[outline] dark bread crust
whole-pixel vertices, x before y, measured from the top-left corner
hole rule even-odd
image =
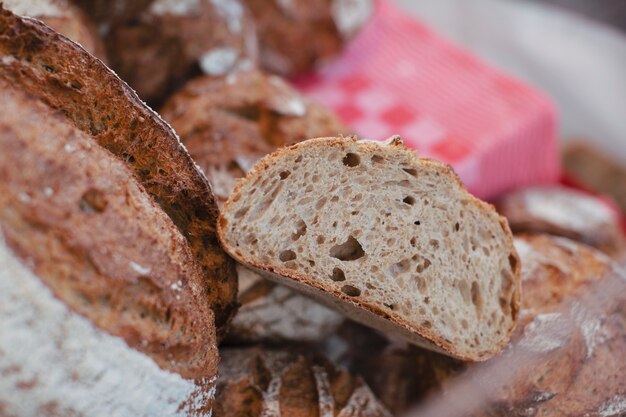
[[[263,262],[245,255],[228,241],[229,225],[226,215],[242,196],[241,192],[244,185],[258,175],[262,175],[287,154],[306,147],[314,147],[321,143],[325,146],[335,148],[340,152],[345,152],[346,143],[358,142],[357,136],[347,137],[339,137],[315,138],[287,147],[282,148],[260,160],[244,179],[240,180],[228,200],[223,206],[218,221],[218,236],[225,250],[239,262],[269,279],[293,288],[367,325],[380,329],[385,328],[404,338],[436,352],[445,353],[458,359],[472,361],[483,361],[499,352],[508,342],[510,336],[514,331],[519,312],[521,288],[520,273],[521,267],[517,253],[513,249],[509,256],[513,279],[508,289],[511,294],[508,310],[512,320],[508,328],[502,330],[503,337],[499,343],[491,349],[471,354],[463,352],[453,343],[446,340],[430,328],[416,326],[400,315],[384,310],[381,306],[352,297],[298,271],[281,265],[272,265],[269,261]],[[513,237],[506,219],[495,212],[495,207],[474,197],[465,190],[461,181],[450,166],[431,159],[418,158],[416,154],[410,151],[416,163],[426,166],[457,183],[462,191],[467,196],[468,204],[473,204],[483,211],[497,216],[499,224],[504,233],[508,246],[513,247]],[[361,151],[365,154],[375,154],[380,151],[380,143],[361,141]],[[397,146],[405,148],[400,136],[393,136],[383,146]]]
[[[312,417],[332,415],[343,417],[359,416],[364,417],[389,417],[389,413],[378,401],[361,379],[350,374],[346,370],[337,368],[324,357],[305,353],[297,350],[275,350],[256,347],[245,349],[223,349],[223,360],[220,366],[221,378],[218,382],[216,402],[214,412],[215,417],[262,417],[268,415],[263,412],[276,411],[276,417]]]
[[[0,78],[0,95],[3,106],[0,118],[0,229],[9,245],[53,291],[58,298],[108,332],[123,337],[130,346],[151,356],[162,368],[176,372],[187,378],[197,378],[216,375],[218,358],[213,315],[204,298],[202,273],[183,237],[170,219],[152,199],[124,163],[96,144],[88,135],[74,127],[67,118]]]
[[[32,0],[28,1],[20,0],[13,0],[18,2],[25,2],[22,6],[25,15],[40,20],[58,32],[81,45],[85,50],[101,59],[102,61],[107,62],[105,53],[104,44],[101,39],[92,20],[78,7],[68,0]],[[41,10],[37,10],[32,4],[43,5],[49,4],[54,9],[59,11],[59,13],[40,14]],[[11,4],[4,4],[5,8],[11,9]]]
[[[5,10],[0,10],[0,77],[36,97],[53,109],[65,114],[79,129],[93,137],[97,142],[130,167],[139,181],[170,218],[188,242],[205,278],[204,291],[207,302],[214,311],[218,333],[222,332],[235,311],[237,287],[234,264],[219,247],[215,232],[215,221],[218,212],[209,184],[187,153],[172,129],[138,99],[135,93],[100,61],[87,53],[76,44],[37,21],[18,17]]]
[[[168,100],[160,113],[176,130],[192,157],[210,179],[219,205],[226,201],[237,179],[243,176],[259,159],[280,147],[294,144],[307,138],[343,134],[348,130],[332,112],[319,104],[306,98],[280,78],[254,70],[233,73],[225,77],[199,77],[189,82]]]

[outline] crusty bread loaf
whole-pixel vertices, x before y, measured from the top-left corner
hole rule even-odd
[[[623,259],[626,254],[626,240],[621,231],[618,214],[603,202],[585,193],[576,190],[558,186],[544,186],[527,188],[507,194],[496,203],[499,212],[506,217],[513,232],[518,233],[546,233],[569,238],[595,247],[617,259]]]
[[[64,303],[7,248],[0,232],[0,357],[0,415],[26,417],[77,416],[104,417],[192,417],[209,416],[215,392],[216,377],[209,376],[190,380],[160,368],[149,357],[129,347],[123,340],[95,327],[89,320],[79,315]],[[79,154],[85,155],[78,142],[70,138],[70,143],[77,145]],[[146,318],[143,323],[149,327],[150,318]]]
[[[288,1],[276,0],[243,0],[244,4],[248,6],[253,14],[258,32],[260,51],[260,64],[267,70],[285,76],[291,76],[307,72],[340,52],[345,44],[365,23],[372,14],[375,2],[371,0],[292,0]]]
[[[96,30],[95,25],[87,15],[80,9],[68,0],[3,0],[4,7],[19,15],[35,18],[42,21],[47,25],[72,40],[80,44],[85,50],[106,62],[106,59],[103,42]]]
[[[129,345],[151,355],[161,367],[193,378],[215,374],[217,363],[214,317],[206,302],[204,276],[186,241],[170,219],[137,181],[130,169],[59,113],[0,77],[0,149],[0,227],[9,245],[52,290],[58,298],[108,332],[123,337]]]
[[[124,18],[118,17],[99,16],[97,2],[93,5],[85,4],[86,10],[93,12],[93,16],[107,26],[103,36],[112,67],[142,98],[152,105],[158,105],[172,92],[190,78],[203,73],[213,76],[220,76],[239,68],[251,68],[256,66],[257,45],[256,34],[251,16],[238,0],[215,1],[211,0],[151,0],[147,6]],[[129,4],[136,0],[125,0]]]
[[[226,201],[238,179],[248,171],[257,160],[281,146],[293,144],[310,137],[339,134],[347,130],[331,111],[306,98],[280,78],[257,71],[241,71],[222,77],[199,77],[189,82],[166,103],[160,114],[176,129],[191,155],[208,177],[219,205]],[[229,340],[238,342],[279,341],[312,341],[321,340],[334,330],[343,319],[338,313],[296,292],[263,279],[257,274],[243,267],[238,267],[240,291],[238,299],[241,305],[229,331]]]
[[[587,296],[595,284],[611,279],[614,266],[608,257],[594,249],[567,239],[543,235],[516,237],[516,244],[522,265],[522,304],[519,323],[511,341],[511,348],[521,346],[536,353],[539,357],[532,367],[524,366],[508,375],[506,384],[491,394],[493,402],[471,415],[478,416],[526,416],[601,415],[616,398],[623,398],[626,381],[626,363],[622,360],[626,353],[626,311],[619,307],[594,316],[586,317],[582,314],[573,331],[566,337],[554,333],[554,323],[558,321],[568,305],[573,305],[579,313],[583,311],[578,301]],[[400,413],[431,394],[445,393],[455,384],[457,376],[480,365],[473,365],[418,348],[391,343],[384,344],[378,343],[373,350],[348,349],[351,355],[344,363],[363,375],[376,394],[393,412]],[[507,354],[492,361],[508,360]],[[355,345],[349,338],[347,344]]]
[[[258,348],[247,349],[223,349],[214,413],[215,417],[320,417],[324,416],[347,417],[390,417],[389,413],[380,403],[360,378],[351,375],[343,369],[338,369],[322,357],[285,350],[273,350]]]
[[[0,78],[22,89],[51,108],[64,114],[76,127],[90,136],[129,167],[141,184],[169,217],[188,243],[203,273],[203,290],[208,305],[214,310],[218,332],[222,332],[234,312],[237,288],[234,264],[220,248],[215,233],[215,223],[217,208],[207,181],[182,146],[173,130],[139,100],[132,90],[104,65],[77,45],[35,20],[20,18],[1,8],[0,13]]]
[[[592,190],[611,196],[618,204],[624,213],[626,213],[626,187],[623,186],[626,182],[626,167],[610,157],[589,146],[582,143],[575,143],[566,147],[563,152],[563,165],[565,173],[581,184]]]
[[[298,289],[344,312],[357,321],[396,334],[416,344],[467,360],[484,360],[500,350],[507,342],[516,322],[519,300],[519,264],[507,223],[492,207],[468,194],[449,167],[435,161],[417,158],[396,136],[384,144],[340,137],[313,139],[280,150],[262,160],[238,185],[221,212],[218,225],[220,239],[226,250],[240,262],[255,268],[272,279]]]

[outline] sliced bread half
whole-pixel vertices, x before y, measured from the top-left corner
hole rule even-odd
[[[395,136],[383,144],[339,137],[313,139],[280,150],[262,160],[237,186],[224,206],[218,222],[218,232],[224,248],[240,262],[257,269],[270,278],[300,290],[338,309],[357,321],[400,336],[413,343],[466,360],[484,360],[500,350],[508,341],[517,317],[520,291],[519,262],[507,222],[494,208],[469,194],[449,166],[429,159],[420,159]]]

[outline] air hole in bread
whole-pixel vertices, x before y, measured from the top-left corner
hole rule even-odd
[[[414,197],[410,196],[406,196],[402,201],[406,204],[411,205],[411,206],[415,204],[416,201]]]
[[[320,177],[318,176],[320,175],[313,175],[311,179],[312,182],[314,183],[318,182]]]
[[[414,177],[417,177],[417,170],[412,168],[403,168],[403,172],[404,171],[410,175]]]
[[[454,228],[456,232],[457,230],[457,233],[460,229],[460,224],[457,222],[456,222]]]
[[[429,321],[424,321],[420,324],[425,328],[432,328],[432,323]]]
[[[323,197],[317,201],[315,206],[316,210],[320,210],[326,203],[327,202],[327,198],[325,197]]]
[[[428,259],[424,259],[422,263],[418,263],[416,267],[416,271],[421,274],[424,270],[428,269],[431,264],[430,260]]]
[[[290,173],[290,171],[281,171],[279,175],[280,179],[283,180],[289,177]]]
[[[415,221],[414,224],[419,226],[420,224],[421,226],[421,222],[418,220],[419,221]]]
[[[82,85],[79,81],[75,80],[71,80],[73,81],[70,81],[70,87],[74,89],[79,91],[81,90],[83,86]]]
[[[439,241],[435,239],[431,239],[429,243],[432,248],[436,250],[437,249],[439,248]]]
[[[79,206],[80,210],[86,213],[101,213],[106,209],[107,205],[107,201],[104,193],[99,190],[94,188],[90,188],[83,194],[79,202]]]
[[[351,297],[357,297],[361,295],[361,291],[359,288],[349,285],[344,285],[341,289],[342,292],[347,295]]]
[[[285,262],[291,261],[296,259],[296,253],[292,250],[285,250],[280,252],[279,257],[280,261]]]
[[[339,197],[337,196],[333,196],[330,201],[333,202],[337,202],[339,199]]]
[[[396,277],[396,276],[409,270],[411,263],[412,262],[408,259],[405,259],[393,264],[388,268],[388,272],[392,277]]]
[[[298,156],[294,161],[296,163],[298,163],[302,161],[302,156]]]
[[[342,261],[353,261],[363,257],[365,254],[361,245],[353,236],[349,236],[346,242],[338,245],[333,246],[330,250],[330,256],[334,258],[338,259]],[[337,222],[333,223],[333,227],[336,227],[336,223]]]
[[[339,268],[335,267],[333,270],[331,278],[334,281],[345,281],[345,274],[343,270]]]
[[[306,234],[307,227],[305,222],[301,219],[300,218],[296,224],[296,232],[291,236],[292,240],[296,241],[297,240],[302,236]]]
[[[410,240],[410,243],[412,247],[415,247],[417,243],[417,239],[416,237],[412,237]]]
[[[426,290],[426,281],[423,277],[419,276],[416,279],[418,291],[423,294]]]
[[[509,262],[510,265],[512,270],[515,271],[515,270],[517,266],[517,262],[518,262],[517,258],[514,254],[510,254],[508,258]]]
[[[467,281],[463,280],[462,280],[458,282],[457,287],[461,295],[464,302],[469,305],[472,301],[472,296],[470,288],[470,286]]]
[[[308,193],[312,191],[313,191],[314,188],[313,185],[309,185],[305,188],[305,192]]]
[[[324,236],[320,235],[319,235],[316,240],[318,244],[322,244],[326,241],[325,240]]]
[[[360,158],[358,154],[352,153],[347,153],[343,160],[342,159],[343,164],[349,167],[355,167],[359,165],[360,163]]]
[[[234,216],[235,216],[236,219],[243,218],[241,217],[245,216],[249,209],[249,207],[245,207],[237,211]]]
[[[56,69],[52,66],[48,64],[42,64],[43,69],[47,72],[50,73],[56,73]]]
[[[380,163],[384,162],[384,157],[380,156],[382,155],[376,155],[376,154],[371,157],[371,161],[374,163]]]
[[[361,193],[359,193],[355,195],[352,199],[352,201],[358,201],[362,200],[362,196],[363,197]]]
[[[482,308],[482,302],[483,304],[482,296],[479,285],[477,281],[473,281],[471,287],[471,298],[472,302],[479,312]]]

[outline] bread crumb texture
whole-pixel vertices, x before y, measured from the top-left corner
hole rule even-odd
[[[261,161],[237,187],[224,207],[219,223],[220,236],[225,247],[239,261],[275,275],[274,279],[299,288],[340,309],[358,321],[401,335],[415,343],[465,359],[482,360],[499,350],[507,341],[516,319],[519,301],[519,264],[507,223],[492,207],[467,193],[450,167],[435,161],[417,158],[396,136],[384,144],[340,137],[314,139],[280,150]]]

